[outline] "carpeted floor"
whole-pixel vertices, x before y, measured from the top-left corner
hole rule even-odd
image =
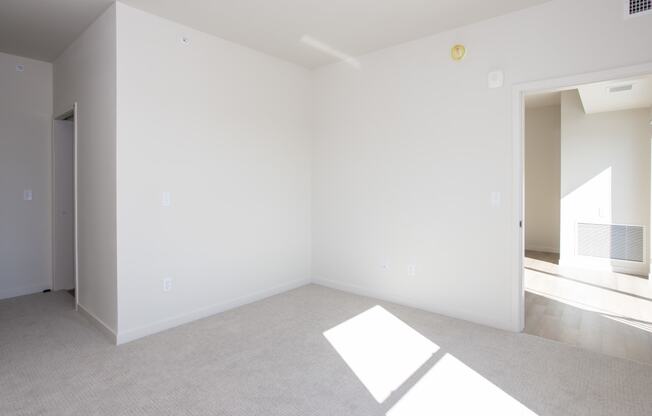
[[[38,294],[0,301],[0,415],[231,415],[246,416],[267,415],[390,415],[471,414],[469,409],[483,409],[475,414],[604,415],[649,415],[652,408],[652,367],[583,350],[525,334],[515,334],[317,286],[311,285],[117,347],[72,309],[73,299],[65,292]]]

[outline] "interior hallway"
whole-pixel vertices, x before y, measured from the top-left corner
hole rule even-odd
[[[586,270],[559,266],[559,256],[555,254],[530,251],[526,251],[525,262],[525,299],[526,309],[525,332],[605,354],[637,361],[652,364],[652,287],[647,279],[641,277],[611,272]]]

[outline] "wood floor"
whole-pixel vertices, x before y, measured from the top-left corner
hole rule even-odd
[[[593,271],[558,266],[558,254],[526,251],[525,266],[525,303],[526,307],[525,332],[535,335],[610,355],[645,363],[652,364],[652,286],[647,278],[603,271]]]

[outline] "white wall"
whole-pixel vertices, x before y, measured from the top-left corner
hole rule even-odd
[[[515,218],[512,128],[512,86],[521,83],[652,61],[652,48],[625,48],[652,36],[651,16],[624,19],[622,2],[610,0],[557,1],[362,56],[359,69],[341,62],[318,70],[313,74],[316,93],[313,187],[313,277],[319,282],[502,328],[519,330],[515,292],[518,241],[514,237]],[[499,68],[505,71],[505,87],[491,90],[487,88],[487,72]],[[457,42],[467,45],[468,55],[462,62],[453,62],[449,56],[450,47]],[[502,193],[502,205],[494,209],[490,203],[493,191]],[[416,265],[416,276],[410,276],[406,267]]]
[[[117,23],[118,49],[117,214],[118,236],[119,343],[270,294],[310,282],[310,191],[309,72],[299,67],[148,14],[119,3]],[[162,207],[162,192],[171,192],[171,207]],[[173,278],[172,291],[162,292],[163,278]],[[187,46],[180,41],[183,35],[191,40]]]
[[[78,245],[79,285],[77,289],[80,305],[113,333],[117,329],[116,222],[116,48],[115,6],[112,6],[54,61],[54,114],[59,115],[71,109],[74,102],[78,102]]]
[[[607,262],[597,259],[581,259],[575,257],[575,225],[579,222],[643,225],[649,230],[650,220],[650,153],[649,108],[641,109],[585,114],[580,97],[577,90],[563,92],[561,106],[561,260],[563,264],[580,264],[597,267],[604,266],[634,273],[648,275],[648,261],[641,265],[616,262]]]
[[[51,182],[50,137],[52,122],[52,64],[12,55],[0,53],[0,299],[32,293],[51,288]],[[32,190],[33,198],[30,202],[23,199],[24,190]],[[16,65],[24,65],[24,72],[16,72]]]
[[[514,303],[516,250],[514,231],[511,87],[518,83],[652,61],[652,50],[621,47],[652,36],[650,16],[624,20],[621,2],[607,0],[556,1],[363,56],[358,69],[341,62],[312,72],[119,4],[104,15],[55,62],[55,113],[79,100],[80,136],[86,137],[83,198],[80,191],[80,215],[84,226],[86,262],[79,274],[86,273],[89,308],[125,341],[310,281],[360,292],[502,328],[518,329]],[[498,68],[505,70],[506,87],[487,90],[486,72]],[[451,62],[448,48],[458,42],[468,45],[468,56],[463,62]],[[161,207],[161,192],[171,191],[172,206]],[[172,292],[162,292],[163,278],[173,278]],[[502,193],[500,207],[490,205],[493,192]],[[179,41],[184,34],[191,40],[186,46]]]
[[[525,109],[524,147],[525,161],[524,168],[525,172],[524,177],[525,219],[524,223],[525,241],[525,249],[530,250],[559,253],[560,229],[560,177],[561,173],[560,148],[561,111],[559,105]]]

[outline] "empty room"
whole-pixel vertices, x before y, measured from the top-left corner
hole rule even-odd
[[[297,415],[408,416],[445,415],[648,415],[652,413],[652,235],[650,231],[652,174],[652,0],[120,0],[3,0],[0,4],[0,415]]]

